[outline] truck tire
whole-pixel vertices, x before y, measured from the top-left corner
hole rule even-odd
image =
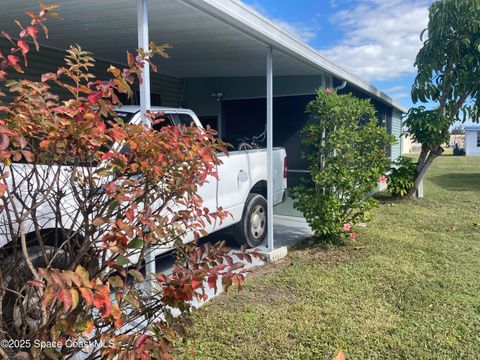
[[[255,193],[250,193],[247,198],[244,208],[241,221],[236,225],[234,237],[239,245],[245,245],[251,248],[259,246],[263,243],[267,233],[267,204],[266,199],[262,195]]]
[[[41,317],[39,307],[40,299],[35,287],[26,283],[33,278],[29,270],[24,263],[23,258],[19,253],[17,257],[11,253],[11,257],[4,262],[2,272],[4,275],[4,281],[10,289],[17,287],[19,292],[24,296],[23,300],[18,296],[12,292],[8,291],[5,292],[2,303],[2,316],[5,327],[10,329],[10,335],[12,339],[21,338],[29,338],[30,334],[35,332],[39,326]],[[36,268],[43,268],[47,267],[47,263],[42,255],[41,248],[37,246],[33,246],[27,249],[32,265]],[[67,255],[63,252],[59,252],[51,264],[52,268],[64,269],[68,268],[69,261]],[[46,246],[44,249],[49,259],[52,259],[56,250],[52,247]],[[26,324],[23,324],[17,321],[22,307],[25,312]]]

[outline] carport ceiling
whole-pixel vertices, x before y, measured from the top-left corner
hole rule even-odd
[[[266,45],[250,36],[181,0],[149,0],[150,39],[158,44],[167,43],[173,47],[169,50],[170,60],[156,60],[160,73],[181,77],[248,76],[265,76]],[[97,58],[119,63],[124,63],[126,59],[126,50],[135,50],[137,42],[137,16],[136,0],[61,0],[58,11],[65,20],[49,19],[47,24],[50,34],[48,41],[41,41],[47,46],[64,50],[72,43],[78,43],[85,49],[93,52]],[[320,71],[280,52],[276,52],[274,57],[275,75],[318,75]],[[25,19],[24,12],[36,8],[36,2],[31,0],[16,0],[14,6],[4,6],[0,15],[0,22],[10,33],[16,33],[14,19]]]

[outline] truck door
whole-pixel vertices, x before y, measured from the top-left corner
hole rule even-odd
[[[241,218],[245,201],[251,188],[251,171],[252,167],[251,160],[247,153],[243,151],[231,151],[229,156],[221,155],[220,158],[223,163],[218,168],[219,177],[218,190],[218,205],[229,211],[233,217],[226,218],[221,226],[217,223],[217,227],[224,227],[238,222]]]
[[[203,199],[203,207],[207,208],[212,212],[216,211],[217,207],[217,180],[213,176],[207,177],[207,183],[206,183],[199,187],[197,194]],[[177,113],[174,121],[178,124],[182,124],[189,127],[192,122],[195,123],[194,119],[188,114],[184,113]],[[205,223],[205,230],[210,233],[214,231],[215,225],[215,220],[212,219],[212,224]]]

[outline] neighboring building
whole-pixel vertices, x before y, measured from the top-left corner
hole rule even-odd
[[[464,128],[465,134],[465,148],[466,156],[480,156],[480,126],[467,126]]]
[[[411,153],[419,153],[421,150],[421,144],[418,143],[414,141],[410,135],[406,133],[404,133],[401,137],[401,143],[402,155],[405,155]]]
[[[273,145],[286,147],[289,163],[288,183],[293,185],[306,173],[307,165],[301,156],[300,133],[308,118],[304,108],[314,97],[317,88],[337,87],[340,93],[351,93],[358,97],[371,99],[379,117],[398,141],[389,149],[392,160],[401,154],[401,118],[406,109],[392,98],[362,79],[324,57],[315,50],[248,6],[237,0],[164,0],[149,2],[149,37],[153,42],[171,44],[170,59],[154,58],[160,72],[151,75],[151,105],[158,105],[190,108],[196,112],[202,122],[216,128],[225,140],[235,142],[238,138],[258,135],[266,129],[266,69],[267,49],[273,49]],[[137,0],[58,0],[63,21],[48,20],[49,40],[41,39],[42,51],[29,53],[29,68],[24,76],[38,80],[41,73],[55,70],[63,62],[64,50],[70,44],[79,43],[83,49],[93,52],[97,60],[95,74],[105,78],[108,65],[125,63],[127,50],[132,51],[137,48]],[[36,7],[33,0],[17,0],[5,3],[0,14],[0,25],[13,35],[19,31],[13,19],[26,19],[24,12]],[[9,48],[7,40],[1,39],[0,48]],[[136,96],[133,101],[138,104]]]
[[[449,147],[453,148],[457,147],[463,149],[465,146],[465,135],[463,134],[453,134],[451,135],[450,136]]]

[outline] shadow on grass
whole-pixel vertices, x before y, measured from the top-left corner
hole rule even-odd
[[[374,194],[373,196],[380,204],[397,203],[409,201],[413,200],[412,199],[407,197],[408,198],[393,197],[389,192],[385,191],[381,191],[381,192]]]
[[[313,236],[306,238],[292,246],[290,250],[301,250],[314,249],[318,250],[318,249],[327,251],[332,249],[344,247],[348,245],[348,243],[345,239],[335,238],[328,238],[330,239]]]
[[[480,191],[480,173],[449,173],[436,176],[430,177],[430,181],[435,184],[447,190],[452,191]]]

